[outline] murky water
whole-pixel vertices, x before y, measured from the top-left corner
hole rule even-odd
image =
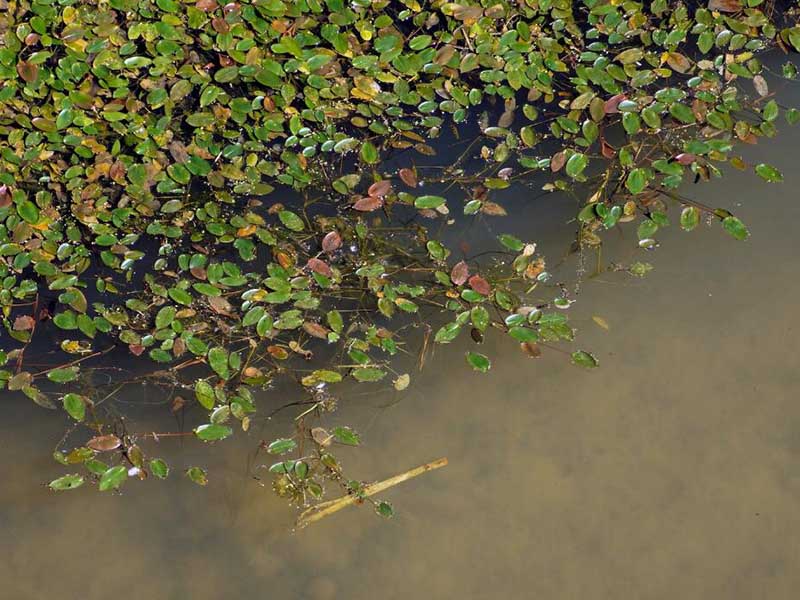
[[[281,598],[574,598],[711,599],[794,598],[800,585],[800,342],[796,316],[800,289],[797,266],[800,174],[795,167],[800,128],[747,153],[781,168],[787,179],[783,185],[766,185],[751,174],[731,173],[724,181],[686,189],[699,201],[736,210],[754,233],[747,243],[737,243],[716,227],[688,234],[674,228],[659,235],[663,248],[644,257],[656,267],[644,280],[610,272],[585,283],[572,313],[581,345],[597,355],[603,367],[590,373],[571,366],[565,356],[551,351],[538,361],[525,357],[506,339],[487,338],[485,353],[495,358],[491,375],[473,374],[463,362],[464,346],[441,347],[405,393],[364,394],[359,387],[333,419],[357,426],[368,450],[340,454],[352,475],[379,479],[444,455],[451,465],[395,488],[384,496],[396,504],[398,516],[387,522],[362,509],[349,509],[294,535],[290,530],[293,512],[251,478],[247,459],[261,435],[269,440],[285,431],[290,414],[212,450],[195,443],[170,442],[162,454],[176,463],[208,465],[211,482],[204,490],[177,476],[168,481],[126,485],[121,497],[84,490],[55,495],[40,483],[64,473],[48,456],[67,420],[7,394],[0,408],[0,550],[0,599],[139,597],[156,599]],[[561,256],[572,237],[570,199],[510,191],[505,201],[526,218],[491,221],[492,230],[537,240],[550,257]],[[166,409],[146,405],[158,396],[145,390],[130,398],[135,419],[161,426]],[[623,236],[611,235],[605,256],[627,261],[636,250],[630,227]],[[590,317],[602,316],[611,330],[600,328]]]

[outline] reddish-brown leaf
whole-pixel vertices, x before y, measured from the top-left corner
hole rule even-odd
[[[303,322],[303,328],[305,332],[314,337],[321,339],[327,339],[328,334],[329,330],[323,326],[317,323],[309,321]]]
[[[228,33],[230,30],[230,26],[227,21],[223,18],[219,17],[214,17],[211,22],[213,29],[218,33]]]
[[[469,278],[469,284],[472,289],[477,292],[483,295],[488,296],[491,292],[491,287],[489,283],[481,276],[476,274]]]
[[[618,94],[611,97],[605,101],[604,106],[604,111],[606,114],[619,113],[618,106],[622,101],[628,98],[623,94]]]
[[[467,281],[469,274],[469,268],[466,262],[460,260],[452,269],[450,275],[452,282],[456,285],[463,285]]]
[[[289,355],[287,350],[283,346],[271,345],[267,347],[268,353],[274,358],[279,360],[283,360],[287,359]]]
[[[232,316],[232,312],[233,308],[228,300],[221,296],[209,296],[207,300],[212,309],[217,313],[226,316]]]
[[[354,203],[353,208],[358,211],[365,212],[369,212],[374,211],[382,207],[384,203],[383,198],[370,196],[368,197],[361,198]]]
[[[551,159],[550,168],[553,173],[557,172],[564,167],[567,160],[566,154],[563,150],[553,155]]]
[[[675,158],[678,163],[685,166],[690,165],[697,160],[696,155],[689,153],[680,153]]]
[[[506,216],[507,212],[502,206],[494,202],[490,201],[484,201],[481,207],[480,212],[487,215],[492,216]]]
[[[140,344],[130,344],[129,349],[132,354],[136,356],[140,356],[144,351],[145,347]]]
[[[102,452],[114,450],[120,447],[122,442],[121,442],[120,438],[110,433],[109,435],[97,436],[90,439],[86,444],[86,446],[95,451]]]
[[[742,10],[742,3],[738,0],[709,0],[708,9],[714,11],[734,13]]]
[[[538,344],[534,342],[521,342],[519,348],[529,356],[533,358],[538,358],[542,356],[542,352]]]
[[[332,271],[329,265],[324,261],[317,258],[310,258],[307,263],[308,268],[312,271],[319,274],[329,277],[332,275]]]
[[[216,0],[198,0],[195,5],[196,8],[204,12],[210,12],[214,10],[219,6]]]
[[[36,81],[39,71],[38,65],[36,64],[25,61],[20,61],[17,65],[17,70],[20,76],[25,82],[30,83]]]
[[[13,330],[17,331],[32,330],[35,324],[35,320],[31,316],[25,315],[21,315],[16,318],[13,325]]]
[[[184,354],[186,349],[186,345],[185,341],[181,338],[177,337],[173,343],[172,352],[175,357],[179,357]]]
[[[177,413],[181,411],[181,409],[186,405],[186,401],[183,397],[179,396],[175,396],[172,402],[171,406],[171,410],[173,413]]]
[[[373,183],[369,188],[367,192],[368,196],[379,197],[383,197],[387,195],[391,192],[392,188],[391,181],[387,179]]]
[[[418,184],[418,180],[414,169],[408,168],[403,168],[399,170],[398,174],[401,180],[409,187],[416,188]]]
[[[616,154],[616,150],[603,138],[601,141],[601,153],[603,157],[609,159],[613,158]]]
[[[335,251],[341,247],[342,243],[342,239],[340,235],[337,231],[331,231],[325,235],[322,241],[322,247],[323,251],[327,253],[331,253]]]

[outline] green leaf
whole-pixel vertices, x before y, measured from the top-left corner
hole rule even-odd
[[[17,212],[22,219],[28,223],[33,224],[38,223],[40,216],[39,208],[32,202],[28,200],[22,200],[17,206]]]
[[[72,393],[67,393],[62,399],[62,403],[65,410],[72,418],[79,422],[83,421],[85,417],[86,404],[82,396]]]
[[[361,147],[360,153],[362,160],[368,164],[373,164],[377,163],[379,158],[379,154],[377,148],[370,141],[365,141]]]
[[[214,78],[216,82],[223,83],[228,83],[234,80],[238,77],[239,73],[239,67],[235,66],[230,66],[219,69],[215,74]]]
[[[79,368],[75,366],[72,367],[60,368],[49,371],[47,374],[48,380],[58,383],[64,383],[73,381],[78,377]]]
[[[676,102],[669,106],[669,111],[672,116],[679,121],[685,124],[691,124],[695,122],[696,118],[691,108],[683,104]]]
[[[699,210],[695,207],[691,206],[687,206],[682,211],[680,217],[680,223],[682,228],[687,231],[693,230],[699,224],[700,216]]]
[[[292,231],[298,232],[304,230],[304,224],[302,219],[294,212],[286,210],[281,210],[278,214],[279,219],[284,226]]]
[[[151,473],[157,477],[161,479],[166,479],[169,473],[169,468],[167,464],[164,460],[156,458],[158,459],[152,459],[149,464]]]
[[[355,379],[360,382],[375,382],[384,378],[386,374],[383,370],[373,367],[366,367],[364,368],[359,368],[354,370],[352,374]]]
[[[634,168],[629,174],[625,183],[627,189],[633,194],[638,194],[645,189],[648,183],[648,172],[642,168]]]
[[[531,343],[538,341],[539,337],[537,332],[535,330],[522,326],[514,326],[509,329],[509,335],[517,341]]]
[[[223,379],[228,379],[230,372],[228,364],[228,352],[223,348],[218,346],[210,349],[208,353],[208,362],[212,369]]]
[[[586,155],[579,153],[574,153],[568,160],[566,164],[566,172],[570,177],[575,178],[579,176],[585,169],[588,163],[588,159]]]
[[[69,126],[72,122],[73,118],[73,112],[70,108],[66,108],[60,111],[56,119],[56,128],[60,130],[65,128]]]
[[[771,183],[782,182],[783,178],[781,172],[769,164],[761,163],[755,166],[756,173],[764,180]]]
[[[779,108],[777,104],[774,99],[766,103],[766,104],[762,110],[762,116],[764,120],[770,122],[774,121],[778,118],[779,114]]]
[[[472,352],[466,352],[466,359],[469,365],[475,370],[481,372],[488,372],[491,367],[491,362],[485,355]]]
[[[435,342],[444,344],[453,341],[458,335],[460,333],[461,327],[458,322],[451,322],[441,327],[437,332],[434,339]]]
[[[572,362],[577,365],[588,368],[593,368],[597,367],[599,363],[595,357],[591,354],[583,350],[579,350],[572,353]]]
[[[184,472],[190,480],[198,485],[204,486],[208,484],[207,474],[205,470],[201,468],[197,467],[191,467]]]
[[[227,426],[219,424],[215,424],[206,424],[198,426],[194,430],[195,435],[201,440],[206,441],[216,441],[224,439],[228,437],[233,433],[231,428]]]
[[[281,438],[275,440],[269,444],[267,451],[272,454],[280,455],[285,454],[295,449],[297,446],[296,442],[292,439],[288,438]]]
[[[104,472],[99,481],[99,491],[106,491],[110,489],[117,489],[124,483],[128,476],[126,466],[119,465],[110,468]]]
[[[167,291],[169,296],[173,301],[186,306],[190,306],[192,303],[192,296],[186,291],[182,289],[178,288],[172,288]]]
[[[333,429],[332,433],[336,441],[343,444],[354,446],[358,446],[360,443],[360,438],[358,434],[348,427],[337,427]]]
[[[749,235],[749,232],[743,222],[736,217],[732,216],[725,217],[722,222],[723,228],[732,236],[736,239],[742,241],[746,239]]]
[[[377,514],[385,518],[390,518],[394,515],[394,511],[393,507],[390,503],[385,501],[381,501],[376,505],[375,509]]]
[[[50,482],[49,487],[54,490],[58,491],[62,491],[75,489],[83,485],[84,481],[83,477],[77,474],[68,474],[70,475],[65,475]]]
[[[414,206],[419,209],[434,209],[439,207],[445,204],[446,200],[444,197],[432,195],[424,195],[415,199]]]
[[[480,331],[485,331],[489,324],[490,316],[486,308],[482,306],[476,306],[471,309],[471,320],[474,327]]]
[[[519,252],[523,250],[525,246],[523,242],[514,236],[509,234],[502,234],[498,236],[498,238],[502,245],[511,250],[515,252]]]
[[[169,326],[173,321],[177,311],[174,306],[163,306],[159,311],[156,316],[155,323],[157,329],[163,329]]]
[[[198,380],[195,385],[195,394],[199,404],[208,410],[214,409],[215,401],[215,395],[212,387],[206,380]]]

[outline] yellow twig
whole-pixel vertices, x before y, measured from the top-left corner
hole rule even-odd
[[[372,496],[398,484],[418,476],[426,472],[446,466],[448,462],[448,458],[444,457],[412,469],[384,480],[364,486],[360,495],[351,494],[332,500],[315,505],[301,513],[296,522],[297,529],[301,529],[348,506],[359,502],[362,498]]]

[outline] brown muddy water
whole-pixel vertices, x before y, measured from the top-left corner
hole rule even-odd
[[[405,393],[364,393],[360,387],[342,402],[333,422],[353,424],[365,440],[365,448],[340,453],[352,476],[377,480],[444,455],[451,465],[397,487],[383,496],[395,504],[398,516],[386,522],[365,508],[348,509],[296,534],[291,531],[293,512],[251,477],[248,458],[260,438],[272,439],[288,431],[290,413],[211,449],[196,443],[171,442],[162,453],[175,467],[201,463],[209,468],[210,486],[197,488],[175,472],[167,482],[128,483],[121,495],[100,494],[87,488],[55,495],[42,484],[64,472],[49,456],[67,421],[9,394],[0,406],[0,598],[9,600],[130,598],[212,600],[224,598],[371,599],[445,598],[638,599],[790,599],[800,590],[800,414],[798,233],[800,173],[796,167],[800,128],[748,151],[748,158],[774,163],[787,177],[783,185],[768,185],[751,174],[732,172],[721,181],[684,190],[703,203],[730,208],[748,224],[753,236],[738,244],[717,226],[687,234],[674,227],[660,234],[661,249],[639,252],[632,227],[608,236],[607,258],[650,261],[656,269],[643,280],[611,272],[586,282],[571,312],[581,347],[592,350],[602,365],[591,373],[571,366],[565,356],[551,351],[538,361],[525,357],[509,340],[489,337],[482,351],[494,358],[490,375],[473,374],[463,361],[465,345],[440,348]],[[511,191],[505,201],[526,217],[491,221],[491,230],[537,240],[551,258],[563,253],[572,237],[569,199]],[[126,398],[136,419],[163,427],[165,408],[148,404],[158,397],[145,388]],[[601,316],[611,329],[600,328],[591,317]]]

